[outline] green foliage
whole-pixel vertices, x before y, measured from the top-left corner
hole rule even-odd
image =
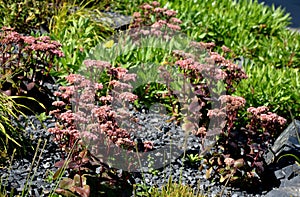
[[[25,130],[19,125],[15,125],[14,121],[17,121],[19,113],[20,114],[22,114],[25,118],[26,116],[20,111],[22,107],[26,107],[15,102],[14,99],[19,97],[8,96],[0,91],[0,101],[1,99],[0,106],[0,140],[1,164],[2,166],[2,162],[6,162],[8,158],[8,157],[14,149],[17,149],[18,153],[23,152],[22,147],[26,142],[24,141],[22,133]]]
[[[24,129],[18,122],[19,118],[17,117],[21,116],[26,119],[22,121],[27,121],[27,116],[23,113],[24,109],[25,109],[34,113],[29,107],[19,103],[18,100],[21,99],[26,100],[32,103],[36,103],[43,108],[45,107],[35,99],[31,97],[17,96],[9,96],[0,91],[0,101],[1,99],[0,108],[0,165],[5,164],[8,160],[10,154],[11,156],[12,151],[16,151],[17,155],[23,155],[32,150],[34,150],[29,141],[24,139],[24,134],[23,136]]]
[[[220,1],[206,0],[184,1],[178,0],[170,1],[162,0],[160,5],[176,10],[183,22],[181,26],[184,33],[196,40],[216,42],[219,52],[222,45],[230,47],[233,51],[227,58],[242,56],[253,61],[244,67],[249,78],[236,86],[236,94],[244,97],[247,101],[246,107],[255,106],[268,106],[270,110],[284,117],[289,117],[291,112],[295,117],[300,117],[299,73],[300,57],[299,41],[300,35],[286,30],[290,18],[282,9],[268,8],[253,1],[246,0],[236,1]],[[49,9],[50,1],[32,1],[6,3],[0,2],[0,25],[7,25],[15,27],[18,31],[27,32],[48,24],[49,18],[53,17],[49,26],[51,37],[63,43],[62,50],[66,58],[56,59],[58,66],[51,71],[52,75],[61,77],[79,71],[90,50],[112,33],[108,25],[98,22],[95,16],[102,17],[100,10],[110,6],[115,10],[130,14],[137,10],[137,6],[145,2],[140,0],[131,1],[127,0],[105,1],[97,10],[94,6],[101,5],[100,1],[93,2],[89,1],[80,2],[76,0],[72,4],[68,1],[64,1],[59,9]],[[164,103],[169,111],[175,112],[173,106],[178,104],[174,95],[170,91],[168,84],[149,83],[149,75],[156,81],[158,66],[175,66],[171,51],[174,38],[167,44],[162,44],[157,38],[149,38],[138,48],[133,44],[117,46],[112,39],[103,44],[102,48],[96,48],[90,58],[109,61],[113,67],[121,67],[134,70],[138,66],[145,66],[144,71],[137,73],[142,86],[138,86],[134,93],[145,96],[139,100],[144,104],[149,106],[153,103]],[[13,126],[10,117],[16,118],[19,105],[6,95],[0,92],[0,121],[1,152],[7,154],[7,146],[21,146],[22,140],[18,134],[18,129]],[[253,166],[248,168],[246,160],[235,157],[231,160],[220,155],[216,155],[206,160],[211,166],[220,165],[217,172],[221,176],[218,182],[233,181],[244,177],[236,172],[248,172]],[[63,179],[58,185],[60,189],[54,190],[59,193],[71,196],[74,194],[85,195],[90,194],[90,187],[86,176],[72,168],[75,177]],[[170,179],[167,185],[161,189],[144,187],[145,191],[135,195],[140,196],[200,196],[187,186],[174,183]],[[231,120],[227,117],[230,126],[224,127],[229,130],[225,132],[218,144],[223,142],[226,149],[229,141],[237,144],[230,134],[235,125],[242,118],[236,112]],[[175,70],[194,78],[193,82],[195,86],[203,82],[201,77],[197,78],[192,71],[183,68]],[[63,171],[68,167],[68,163],[64,162],[60,169],[54,174],[48,177],[49,181],[61,179]],[[107,93],[110,87],[108,83],[111,78],[103,73],[100,80],[106,87],[102,90]],[[78,152],[82,166],[88,162],[87,152]],[[190,163],[197,163],[202,157],[195,155],[187,155]],[[12,52],[16,47],[6,44],[4,51]],[[11,71],[3,75],[7,81],[11,81]],[[207,170],[207,179],[213,174],[213,166]],[[194,126],[187,120],[186,128],[193,130]],[[103,178],[93,174],[97,183]],[[34,75],[35,69],[29,69],[28,73]],[[248,141],[252,141],[253,136],[247,134]],[[233,155],[233,151],[225,149],[234,157],[241,154]],[[22,73],[26,68],[21,67],[18,73]],[[257,120],[252,120],[253,125],[257,126]],[[45,70],[52,67],[49,65],[45,65]],[[39,118],[44,119],[46,114],[42,114]],[[255,131],[265,130],[263,126]],[[144,46],[153,46],[150,49]],[[117,55],[111,52],[118,51]],[[14,57],[19,57],[17,52]],[[261,162],[256,167],[261,167]],[[157,173],[153,168],[152,173]],[[2,71],[8,71],[5,67]],[[148,167],[151,168],[151,160]],[[110,173],[110,169],[105,169]],[[26,87],[30,89],[30,85]]]
[[[179,32],[175,33],[170,40],[163,39],[162,36],[144,35],[140,32],[138,34],[142,38],[136,38],[131,35],[129,30],[124,32],[119,32],[104,42],[99,43],[98,45],[91,50],[88,58],[93,59],[111,62],[113,66],[120,65],[127,69],[133,69],[144,64],[145,70],[148,70],[160,64],[165,62],[170,55],[172,54],[172,50],[179,49],[185,49],[187,53],[192,50],[188,46],[190,40],[187,38],[183,39],[179,36],[183,36]],[[150,76],[154,75],[153,79],[159,74],[155,73],[151,73]],[[169,30],[165,30],[166,32],[171,33]],[[116,39],[119,42],[115,42]]]
[[[196,191],[189,186],[180,183],[176,183],[172,182],[172,178],[170,177],[167,184],[162,187],[163,188],[152,187],[146,186],[148,185],[138,184],[134,185],[134,197],[183,197],[203,197],[207,196],[203,194],[199,191]]]
[[[134,1],[128,0],[115,0],[110,3],[110,8],[115,11],[118,12],[122,13],[126,15],[132,15],[134,12],[139,11],[139,7],[136,5],[142,5],[144,3],[149,2],[153,2],[149,0],[132,0]]]
[[[204,195],[200,194],[199,194],[196,192],[190,187],[186,185],[181,184],[173,183],[171,177],[168,181],[167,185],[164,186],[161,190],[157,188],[153,187],[151,188],[149,192],[151,197],[204,197]]]
[[[293,68],[283,68],[277,69],[273,67],[268,65],[260,66],[254,65],[254,62],[248,62],[244,67],[246,74],[247,72],[248,79],[242,81],[236,88],[236,95],[243,96],[247,100],[246,105],[248,107],[252,106],[256,107],[261,106],[266,106],[272,111],[283,117],[288,118],[289,123],[291,120],[290,111],[296,118],[300,118],[300,96],[299,92],[300,88],[300,80],[299,69]]]
[[[56,9],[58,5],[58,1],[52,0],[10,0],[6,1],[2,0],[0,2],[0,27],[5,26],[14,27],[17,32],[24,33],[29,33],[33,30],[40,30],[41,27],[47,30],[48,24]]]
[[[98,6],[98,9],[100,5],[101,7],[101,9],[105,9],[112,1],[113,0],[65,0],[65,2],[72,3],[75,5],[82,6],[80,5],[85,5],[85,7],[91,7]]]
[[[290,23],[290,16],[281,8],[268,7],[259,3],[255,0],[247,0],[235,1],[222,0],[218,1],[210,0],[182,1],[179,0],[171,1],[160,0],[161,5],[177,11],[180,19],[184,22],[181,25],[182,31],[195,40],[200,40],[205,42],[212,41],[216,43],[218,51],[222,45],[229,47],[233,52],[227,56],[230,58],[235,58],[241,56],[252,60],[254,65],[250,68],[246,68],[249,79],[245,81],[237,87],[237,94],[246,98],[248,106],[254,106],[267,105],[278,114],[291,120],[290,114],[286,112],[290,109],[297,116],[299,116],[299,77],[300,53],[299,41],[300,39],[300,33],[290,31],[286,28]],[[138,10],[137,3],[150,2],[137,0],[133,1],[125,0],[114,2],[115,10],[131,15]],[[256,90],[254,94],[250,90],[249,86]],[[264,78],[262,84],[259,80]],[[268,76],[264,76],[266,71]],[[294,68],[294,70],[285,67]],[[283,84],[286,81],[288,85]],[[280,70],[276,71],[277,67]]]
[[[201,161],[202,158],[197,154],[188,154],[187,156],[188,160],[191,164],[195,163],[199,161]]]
[[[50,170],[47,170],[45,176],[47,177],[45,179],[48,184],[49,182],[49,184],[53,182],[54,180],[53,181],[54,172]]]
[[[192,49],[188,47],[190,39],[181,39],[179,33],[174,35],[170,40],[166,40],[161,37],[147,35],[141,36],[141,39],[135,39],[131,37],[130,32],[120,33],[115,37],[118,41],[117,43],[112,39],[101,43],[91,50],[88,58],[98,60],[112,62],[110,63],[116,67],[120,66],[123,68],[129,69],[130,73],[134,73],[137,74],[137,78],[136,83],[130,83],[135,87],[133,93],[139,96],[139,101],[135,101],[135,106],[138,108],[142,106],[150,108],[154,103],[163,103],[167,109],[168,112],[174,112],[172,101],[174,101],[174,96],[166,96],[169,92],[167,86],[163,83],[166,79],[161,76],[163,72],[159,72],[160,67],[166,66],[163,64],[168,64],[168,61],[174,60],[171,53],[176,49],[187,49],[184,51],[191,51]],[[179,71],[175,68],[170,66],[169,69],[173,75],[172,78],[180,80],[178,76]],[[177,90],[181,89],[180,84],[173,82],[172,87]],[[102,78],[99,80],[103,83],[110,78]],[[202,56],[206,56],[204,50]],[[142,35],[140,32],[138,36]]]
[[[255,0],[230,1],[226,0],[219,1],[209,0],[183,1],[178,0],[172,1],[160,0],[161,5],[177,11],[180,15],[179,19],[183,21],[181,25],[183,32],[195,39],[207,42],[215,42],[220,48],[223,44],[233,50],[232,57],[243,56],[254,60],[257,65],[273,65],[277,67],[289,66],[290,67],[299,67],[300,60],[299,59],[300,54],[299,41],[300,35],[285,29],[290,23],[290,16],[284,12],[282,8],[268,7],[260,4]],[[137,3],[141,4],[140,0],[131,1],[127,0],[122,0],[112,4],[116,10],[131,15],[138,10]]]
[[[100,42],[106,37],[112,33],[112,29],[106,24],[100,23],[102,22],[97,22],[97,18],[99,18],[104,15],[100,11],[101,7],[97,8],[94,7],[90,8],[85,8],[85,5],[81,5],[78,9],[74,9],[74,5],[70,4],[64,3],[62,7],[60,8],[52,19],[50,25],[50,33],[51,37],[63,43],[62,50],[66,57],[58,60],[58,65],[57,69],[52,71],[52,75],[57,76],[65,76],[71,73],[78,71],[83,61],[91,48],[95,46]]]

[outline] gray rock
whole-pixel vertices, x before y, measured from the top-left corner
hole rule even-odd
[[[283,179],[285,178],[285,174],[280,170],[278,170],[274,172],[275,175],[278,180]]]
[[[265,197],[290,197],[290,195],[285,192],[281,191],[276,189],[277,190],[273,190],[268,193]]]
[[[282,182],[279,188],[273,190],[268,193],[267,193],[266,197],[288,197],[292,196],[295,197],[300,196],[300,176],[297,176],[289,180],[282,181]]]
[[[96,21],[103,22],[109,24],[112,28],[117,29],[127,29],[127,27],[130,23],[132,19],[132,17],[131,16],[127,16],[112,12],[102,12],[103,16],[99,17],[95,17]]]
[[[294,165],[289,165],[281,169],[275,171],[274,173],[277,179],[280,180],[286,179],[284,180],[289,180],[294,177],[300,175],[300,166],[297,164],[292,164]]]
[[[130,23],[133,18],[131,16],[127,16],[117,13],[113,12],[101,11],[100,13],[96,11],[90,10],[87,11],[90,12],[90,13],[94,21],[102,23],[107,25],[116,30],[126,30]],[[75,6],[69,9],[70,14],[71,13],[73,13],[79,10],[80,8],[77,6]]]
[[[281,169],[275,171],[274,173],[277,179],[281,182],[280,186],[267,193],[266,197],[282,197],[289,196],[287,197],[294,196],[300,196],[300,166],[297,164],[292,164],[294,165],[289,165]]]
[[[298,157],[300,156],[300,144],[299,140],[300,132],[300,121],[298,120],[294,120],[282,133],[276,140],[274,144],[264,156],[265,161],[268,165],[272,163],[283,155],[286,154],[292,154]]]

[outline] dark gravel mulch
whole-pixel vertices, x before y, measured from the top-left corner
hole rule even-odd
[[[29,139],[33,141],[33,147],[36,147],[40,138],[41,140],[39,153],[46,139],[47,143],[38,164],[38,156],[33,166],[33,169],[30,174],[30,168],[32,160],[34,156],[34,150],[27,157],[15,159],[10,170],[4,168],[0,169],[0,173],[2,178],[2,184],[6,185],[9,192],[13,188],[14,194],[21,193],[26,183],[27,178],[29,177],[29,196],[48,196],[50,191],[54,188],[55,184],[51,182],[51,172],[56,172],[57,168],[54,167],[54,163],[60,161],[62,154],[59,150],[57,145],[53,142],[52,137],[47,131],[47,128],[54,127],[55,121],[53,118],[49,118],[44,121],[45,129],[35,116],[30,116],[29,121],[24,119],[20,119],[20,123],[26,128],[26,132],[25,136]],[[198,164],[194,165],[189,165],[184,162],[182,151],[179,156],[172,152],[174,158],[170,157],[169,163],[156,170],[147,169],[147,162],[143,168],[144,173],[133,173],[136,184],[145,184],[149,186],[161,186],[167,183],[168,179],[172,176],[173,182],[179,182],[190,185],[195,189],[199,189],[209,196],[217,196],[224,188],[223,196],[262,196],[267,193],[263,187],[256,189],[255,193],[248,192],[233,188],[223,186],[215,182],[211,183],[205,179],[205,168],[198,170]],[[153,142],[156,149],[175,143],[178,148],[182,147],[185,137],[183,132],[180,127],[168,122],[169,117],[151,112],[145,113],[134,111],[130,112],[140,120],[137,123],[136,132],[132,134],[132,137],[143,141],[148,140]],[[197,153],[200,149],[201,139],[191,135],[187,139],[187,153]],[[35,169],[36,173],[32,176]]]
[[[47,132],[47,127],[53,127],[55,123],[55,119],[48,119],[44,121],[45,129],[40,121],[34,116],[30,116],[28,119],[20,118],[19,123],[26,128],[24,133],[25,139],[32,142],[32,146],[36,150],[32,150],[29,146],[30,151],[27,152],[26,156],[21,157],[19,156],[15,158],[11,166],[7,166],[7,168],[1,168],[0,172],[2,180],[2,186],[6,186],[6,190],[15,195],[22,193],[22,192],[25,187],[29,188],[28,192],[28,196],[47,196],[52,189],[56,185],[53,183],[51,183],[51,172],[54,172],[58,169],[53,165],[57,162],[61,160],[62,154],[58,148],[57,144],[54,143],[51,134]],[[34,163],[32,163],[35,155],[35,151],[37,153],[36,158]],[[44,144],[45,144],[45,148],[43,149]]]

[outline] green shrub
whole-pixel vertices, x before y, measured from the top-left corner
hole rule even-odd
[[[276,69],[270,65],[257,66],[250,62],[244,68],[247,75],[248,79],[244,80],[237,86],[235,95],[243,96],[247,101],[246,106],[248,107],[252,106],[256,107],[261,106],[266,106],[272,111],[276,113],[281,116],[288,118],[289,123],[292,119],[290,112],[296,117],[300,118],[300,96],[299,92],[300,88],[300,84],[299,69],[288,68],[284,68]]]

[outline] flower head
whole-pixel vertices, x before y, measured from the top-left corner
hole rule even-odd
[[[176,11],[172,10],[168,10],[164,12],[165,15],[169,17],[175,16],[177,13]]]
[[[155,7],[160,6],[160,3],[156,1],[154,1],[150,4],[153,5]]]

